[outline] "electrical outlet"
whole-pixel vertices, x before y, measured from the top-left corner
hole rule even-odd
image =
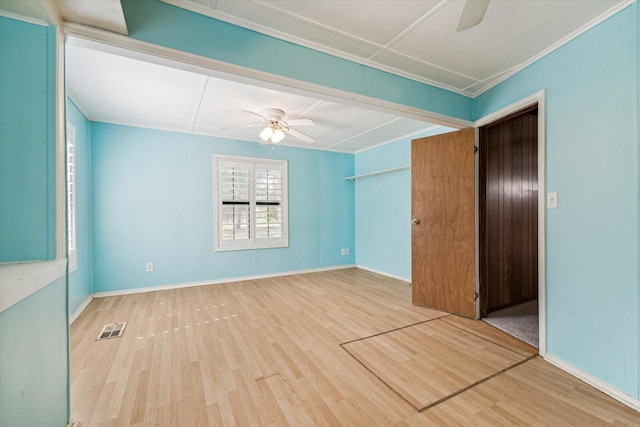
[[[345,255],[350,255],[350,248],[346,248],[345,251]]]
[[[346,250],[347,249],[343,248],[341,250],[341,255],[344,255],[342,256],[346,255]]]
[[[153,272],[154,270],[154,266],[153,262],[147,262],[145,265],[145,271],[148,272]]]

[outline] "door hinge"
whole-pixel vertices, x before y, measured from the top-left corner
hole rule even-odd
[[[474,154],[479,152],[477,151],[479,150],[477,146],[474,146]]]
[[[476,302],[479,298],[479,295],[476,291],[475,293],[474,299]]]

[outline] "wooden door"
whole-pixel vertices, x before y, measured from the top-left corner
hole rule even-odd
[[[474,173],[474,152],[475,132],[472,127],[460,131],[418,139],[412,141],[412,280],[412,300],[415,304],[469,317],[475,317],[474,246],[474,212],[475,206]]]
[[[485,316],[491,311],[537,298],[538,291],[538,200],[537,105],[480,128],[479,189],[480,278],[481,315]]]

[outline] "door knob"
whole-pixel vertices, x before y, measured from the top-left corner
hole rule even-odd
[[[412,224],[414,225],[418,225],[420,222],[420,220],[416,218],[413,218],[411,221]]]

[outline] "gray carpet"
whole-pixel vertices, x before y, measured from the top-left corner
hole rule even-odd
[[[538,301],[536,300],[489,313],[488,317],[482,319],[482,320],[512,335],[519,339],[537,347],[539,342],[538,315]]]

